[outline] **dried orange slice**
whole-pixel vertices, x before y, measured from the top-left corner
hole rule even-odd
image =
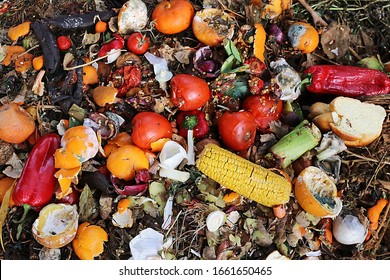
[[[104,242],[108,241],[108,235],[104,229],[99,226],[95,225],[91,225],[87,222],[83,222],[79,227],[77,231],[76,236],[73,240],[72,245],[77,256],[82,260],[92,260],[96,257],[100,255],[104,250]]]
[[[52,203],[44,207],[39,213],[39,217],[35,221],[32,228],[32,232],[34,237],[37,241],[39,243],[45,247],[50,248],[60,248],[70,243],[75,238],[78,226],[78,214],[76,207],[66,204],[56,204]]]
[[[15,103],[10,103],[4,105],[0,107],[0,139],[5,141],[9,143],[19,144],[25,141],[35,130],[35,123],[33,117],[29,114],[22,108]]]
[[[295,188],[295,197],[302,208],[307,212],[318,217],[334,217],[338,215],[342,207],[342,201],[337,195],[337,188],[333,181],[320,169],[313,166],[309,166],[302,171],[298,176],[294,184]]]
[[[107,167],[110,172],[115,176],[121,179],[127,180],[131,180],[135,178],[135,172],[137,171],[144,170],[149,168],[149,161],[143,150],[138,147],[134,145],[124,145],[111,153],[107,160]]]

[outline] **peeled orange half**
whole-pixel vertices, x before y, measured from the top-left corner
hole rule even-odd
[[[337,188],[333,181],[329,178],[325,172],[318,168],[313,166],[309,166],[302,171],[297,177],[294,185],[295,189],[295,196],[300,206],[307,212],[317,217],[334,217],[338,215],[342,207],[342,201],[337,195]]]

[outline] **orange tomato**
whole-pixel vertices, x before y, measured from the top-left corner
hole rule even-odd
[[[171,138],[173,133],[171,124],[169,122],[166,118],[156,113],[152,112],[139,112],[133,119],[131,123],[132,129],[131,140],[132,138],[133,143],[142,149],[151,149],[151,144],[163,138]]]
[[[186,0],[164,0],[157,4],[152,14],[152,20],[154,21],[156,29],[160,32],[166,34],[174,34],[182,32],[190,26],[194,15],[194,8],[190,1]]]

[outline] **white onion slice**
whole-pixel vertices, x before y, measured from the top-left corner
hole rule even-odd
[[[185,150],[181,145],[174,141],[167,141],[164,145],[163,149],[160,153],[159,157],[161,164],[168,167],[169,168],[175,169],[183,160],[187,158],[187,154]]]
[[[208,215],[208,216],[206,220],[207,229],[211,232],[215,232],[216,231],[225,223],[226,219],[226,214],[223,212],[219,210],[217,210],[212,212]]]
[[[190,174],[189,172],[179,171],[171,168],[163,164],[160,164],[160,170],[159,175],[162,177],[164,177],[182,182],[184,182],[188,180],[190,176]]]

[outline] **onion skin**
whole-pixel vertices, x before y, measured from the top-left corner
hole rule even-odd
[[[271,24],[268,30],[268,35],[274,37],[276,43],[280,44],[280,45],[284,43],[285,39],[285,35],[284,34],[280,28],[280,27],[275,24]]]

